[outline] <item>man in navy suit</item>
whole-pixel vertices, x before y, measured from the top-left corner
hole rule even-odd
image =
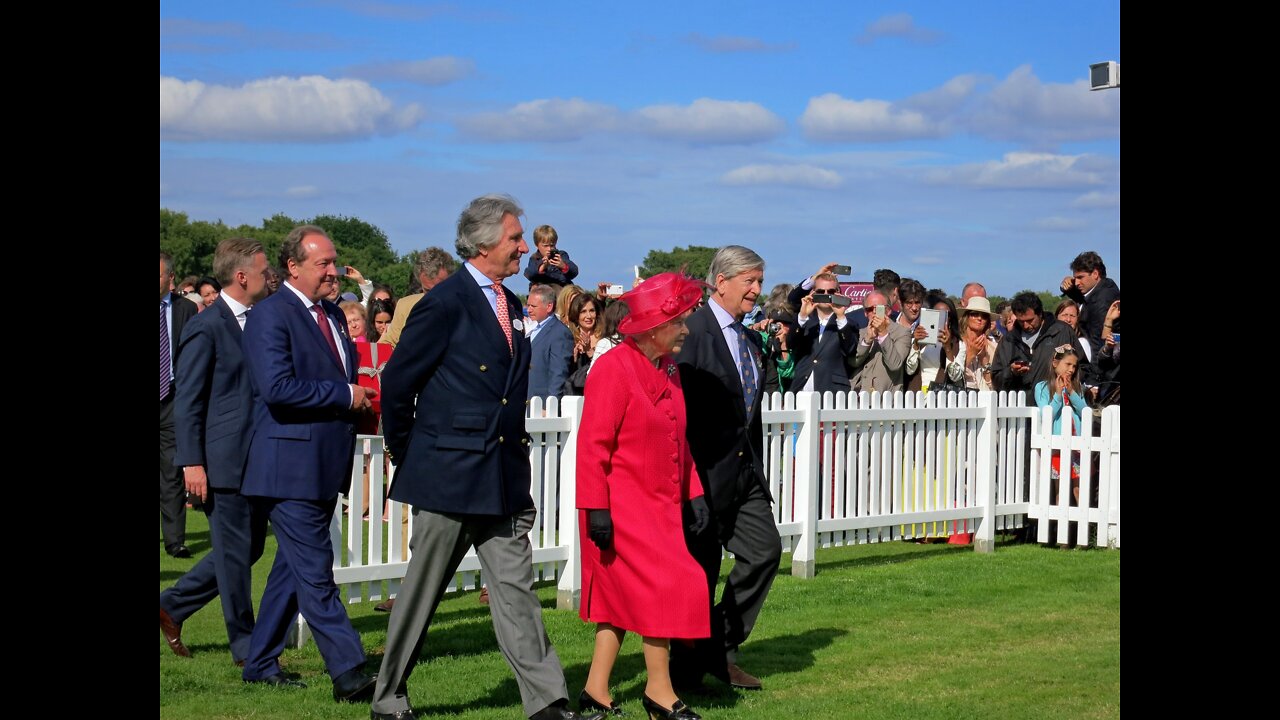
[[[185,543],[186,508],[185,503],[185,487],[173,463],[175,444],[173,406],[175,371],[180,350],[178,341],[188,320],[196,316],[199,308],[183,296],[171,293],[174,274],[172,256],[160,251],[160,341],[159,359],[160,371],[159,494],[163,537],[167,554],[177,558],[189,558],[191,554]]]
[[[243,361],[241,339],[249,308],[267,295],[267,261],[261,242],[242,237],[221,241],[214,254],[213,271],[223,289],[216,301],[186,325],[180,340],[180,357],[176,374],[175,424],[177,448],[174,463],[183,469],[187,491],[201,500],[209,521],[212,550],[160,596],[160,626],[172,650],[181,657],[191,655],[180,639],[181,623],[220,594],[232,659],[242,665],[247,656],[254,618],[251,590],[251,566],[263,553],[267,517],[254,511],[240,490],[248,444],[254,395]]]
[[[574,342],[572,333],[555,313],[556,292],[552,286],[540,285],[530,291],[527,306],[530,320],[536,323],[529,336],[532,358],[529,368],[528,398],[541,397],[561,397],[564,383],[568,376]]]
[[[337,252],[324,230],[315,226],[299,226],[285,237],[279,259],[287,278],[279,291],[257,304],[250,315],[244,334],[245,361],[259,401],[256,405],[242,489],[258,509],[268,514],[279,546],[260,606],[243,673],[244,681],[280,686],[300,684],[283,676],[278,661],[292,617],[300,612],[307,620],[332,680],[335,700],[353,700],[367,695],[376,679],[362,672],[366,657],[340,599],[332,571],[333,557],[328,531],[338,494],[349,489],[355,440],[354,413],[369,410],[374,392],[356,385],[357,354],[341,310],[323,299],[336,285]]]
[[[567,691],[560,661],[546,634],[538,598],[533,591],[532,553],[528,536],[537,517],[530,491],[529,435],[525,432],[525,402],[529,376],[530,344],[524,334],[519,299],[500,281],[519,273],[521,256],[529,252],[519,218],[524,212],[509,195],[489,195],[473,200],[458,220],[456,246],[464,268],[443,281],[413,307],[397,349],[382,375],[384,427],[387,451],[397,466],[389,497],[413,506],[412,556],[389,623],[386,647],[371,709],[373,719],[413,720],[407,685],[439,601],[468,548],[475,546],[491,597],[490,609],[499,646],[515,674],[525,714],[538,720],[577,718],[567,707]]]
[[[792,337],[792,347],[795,359],[795,369],[791,391],[846,392],[850,391],[850,381],[845,359],[854,356],[857,340],[857,327],[846,318],[846,308],[826,302],[815,302],[813,296],[826,294],[840,295],[839,277],[827,271],[816,275],[812,292],[803,296],[797,318],[798,330]]]
[[[686,532],[686,544],[705,571],[712,603],[725,548],[735,556],[720,602],[710,609],[712,637],[696,642],[694,652],[677,643],[672,647],[671,669],[673,681],[684,686],[697,686],[705,672],[738,688],[760,689],[761,681],[737,665],[737,650],[750,634],[778,570],[782,546],[773,517],[765,470],[761,411],[763,394],[777,388],[775,364],[762,362],[763,349],[759,333],[746,331],[741,319],[754,307],[763,283],[765,260],[748,248],[732,245],[717,250],[707,273],[712,292],[706,305],[691,315],[686,323],[690,331],[677,358],[685,397],[688,441],[713,517],[712,532]]]

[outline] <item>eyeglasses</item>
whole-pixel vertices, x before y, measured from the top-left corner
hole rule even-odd
[[[838,287],[834,288],[821,288],[815,287],[813,291],[816,294],[840,294],[840,290]]]

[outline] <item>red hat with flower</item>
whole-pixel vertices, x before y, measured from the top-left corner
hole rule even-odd
[[[618,332],[624,335],[632,335],[652,329],[679,316],[699,303],[702,299],[705,284],[677,272],[665,272],[644,280],[640,285],[621,296],[620,300],[627,304],[630,313],[619,323]]]

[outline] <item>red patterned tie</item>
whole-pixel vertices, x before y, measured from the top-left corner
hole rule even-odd
[[[327,317],[320,305],[316,304],[311,306],[311,310],[315,313],[319,327],[340,367],[343,366],[342,360],[330,325]]]
[[[491,286],[494,290],[496,295],[496,304],[498,319],[500,325],[504,333],[508,345],[509,353],[513,355],[513,330],[507,300],[501,283],[495,283]]]

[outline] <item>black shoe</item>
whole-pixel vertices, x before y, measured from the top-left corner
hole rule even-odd
[[[166,549],[167,554],[175,558],[186,559],[192,556],[191,552],[185,544],[179,544]]]
[[[688,707],[682,700],[677,699],[669,710],[652,701],[647,695],[643,695],[642,704],[651,720],[702,720],[701,716]]]
[[[245,683],[260,684],[276,687],[300,688],[304,689],[308,686],[299,681],[287,678],[283,673],[277,673],[257,680],[244,680]]]
[[[580,693],[578,700],[579,709],[580,713],[593,712],[598,711],[605,715],[624,716],[625,714],[620,705],[614,700],[609,707],[595,700],[584,688]]]
[[[333,696],[336,701],[352,702],[371,698],[377,679],[377,675],[368,675],[358,668],[347,671],[333,680]]]
[[[406,710],[398,711],[391,713],[381,713],[371,710],[371,720],[417,720],[417,719],[411,708]]]
[[[539,711],[530,717],[530,720],[603,720],[604,716],[602,713],[596,712],[585,714],[580,714],[568,709],[567,704],[567,700],[563,699]]]

